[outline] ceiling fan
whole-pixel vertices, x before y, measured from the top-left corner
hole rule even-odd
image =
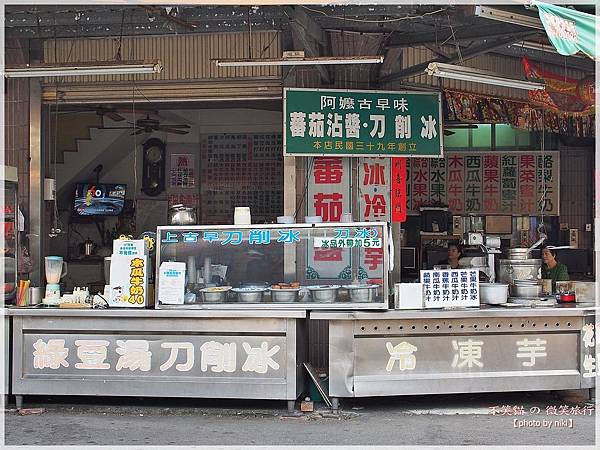
[[[70,105],[63,110],[56,112],[59,114],[71,114],[83,112],[94,112],[100,116],[106,116],[113,121],[118,122],[125,120],[125,118],[122,114],[143,114],[148,115],[153,114],[157,114],[156,110],[141,107],[123,106],[86,105]]]
[[[159,120],[151,118],[148,113],[145,118],[136,120],[135,123],[131,122],[126,122],[132,126],[110,127],[99,127],[99,129],[113,129],[134,130],[131,134],[138,135],[144,133],[151,133],[155,131],[158,131],[183,135],[188,134],[191,126],[187,124],[177,124],[161,125]]]

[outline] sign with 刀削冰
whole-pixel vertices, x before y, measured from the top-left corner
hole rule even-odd
[[[441,157],[443,149],[441,114],[441,97],[439,93],[422,92],[334,90],[287,88],[284,92],[284,156],[328,155],[357,157],[362,156],[374,156]]]

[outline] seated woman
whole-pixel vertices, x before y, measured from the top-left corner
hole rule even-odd
[[[567,267],[565,264],[559,262],[556,258],[556,251],[545,245],[542,249],[542,257],[543,263],[541,271],[542,279],[552,279],[552,289],[555,290],[557,281],[569,281],[569,277]]]
[[[462,247],[459,243],[455,242],[449,242],[447,252],[448,256],[447,259],[439,263],[439,265],[449,265],[452,269],[456,269],[460,267],[459,261],[462,256]]]

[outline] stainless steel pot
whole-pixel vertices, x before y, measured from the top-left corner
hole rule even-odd
[[[181,204],[177,204],[179,205],[174,205],[169,208],[169,215],[168,220],[170,225],[195,225],[197,222],[197,218],[196,209],[191,207],[186,207]]]
[[[513,280],[534,280],[540,277],[542,263],[542,259],[500,259],[497,277],[497,282],[508,284],[513,284]]]
[[[512,294],[514,297],[527,298],[536,297],[540,297],[542,290],[542,285],[529,285],[531,286],[523,285],[512,285],[511,288]]]
[[[506,251],[508,259],[511,260],[524,260],[528,259],[529,252],[529,248],[511,248]]]

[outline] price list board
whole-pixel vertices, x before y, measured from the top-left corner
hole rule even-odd
[[[282,133],[232,134],[222,134],[201,135],[201,197],[202,201],[201,216],[202,224],[225,224],[232,223],[235,206],[250,206],[253,223],[273,222],[283,212],[283,172]]]

